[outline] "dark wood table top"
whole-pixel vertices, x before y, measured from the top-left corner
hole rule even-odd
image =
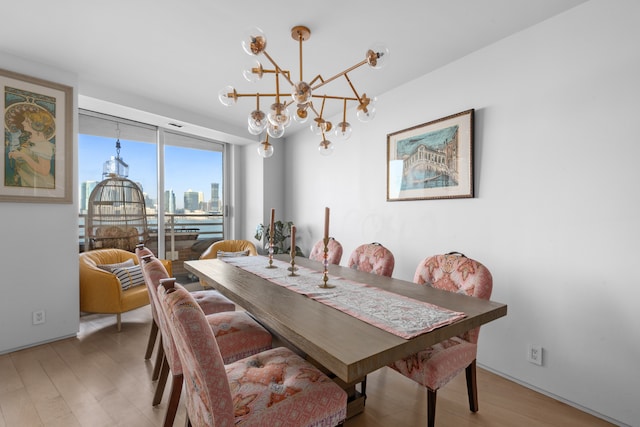
[[[269,329],[308,355],[348,384],[356,381],[368,374],[394,361],[426,348],[443,340],[460,334],[506,315],[507,305],[499,303],[439,290],[410,282],[357,271],[346,267],[329,265],[329,274],[352,280],[452,310],[464,312],[466,317],[451,324],[407,340],[357,319],[345,313],[217,259],[185,261],[185,268],[248,311]],[[295,264],[322,271],[322,264],[299,256]],[[289,261],[289,256],[277,256],[280,260]]]

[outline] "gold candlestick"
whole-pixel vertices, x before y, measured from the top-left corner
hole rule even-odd
[[[297,269],[297,267],[295,265],[295,255],[296,253],[293,249],[291,252],[291,258],[290,265],[291,265],[288,269],[290,272],[289,276],[295,277],[298,276],[295,272]]]
[[[268,266],[265,267],[267,268],[277,268],[277,267],[273,265],[273,255],[274,251],[273,242],[273,237],[271,234],[269,241],[269,245],[268,254],[269,262]]]
[[[317,285],[321,288],[334,288],[335,286],[336,285],[329,284],[328,281],[328,246],[329,238],[325,236],[323,240],[324,245],[323,264],[324,268],[323,275],[323,284]]]

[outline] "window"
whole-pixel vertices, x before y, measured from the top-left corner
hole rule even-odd
[[[91,192],[96,185],[105,178],[105,162],[119,156],[128,166],[128,179],[138,184],[144,193],[150,239],[145,243],[157,256],[173,260],[174,274],[187,273],[182,270],[182,261],[195,258],[213,241],[222,239],[224,234],[223,210],[224,190],[223,170],[224,144],[200,138],[168,131],[149,125],[87,111],[81,109],[79,122],[78,153],[79,210],[80,220],[79,241],[80,251],[84,250],[84,224]],[[117,140],[120,145],[119,153],[116,147]]]

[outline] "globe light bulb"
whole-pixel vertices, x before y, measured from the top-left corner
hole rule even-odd
[[[352,132],[352,126],[347,122],[340,122],[336,127],[335,131],[335,135],[340,141],[344,141],[348,140],[351,136]]]
[[[258,55],[266,49],[267,41],[266,37],[261,29],[257,27],[253,27],[245,31],[244,36],[242,40],[242,47],[246,53],[253,56]]]
[[[266,140],[260,143],[259,144],[257,150],[258,154],[263,158],[268,158],[272,156],[274,151],[273,145],[271,144]]]
[[[252,67],[246,68],[248,69],[243,70],[243,75],[245,79],[249,82],[254,83],[262,78],[264,71],[262,66],[259,61],[255,61]]]
[[[302,81],[293,85],[292,90],[291,96],[294,102],[298,104],[304,104],[308,102],[312,97],[312,87],[307,83]]]
[[[363,102],[357,107],[357,111],[356,115],[358,119],[362,122],[369,122],[373,120],[376,113],[376,109],[375,105],[377,102],[377,98],[370,99],[363,95]]]
[[[285,130],[284,126],[280,126],[274,125],[271,122],[267,127],[267,132],[269,136],[276,139],[282,137],[284,134]]]
[[[331,142],[325,139],[323,139],[320,143],[318,147],[318,149],[321,155],[325,156],[329,156],[334,153],[333,152],[335,147],[334,146]]]
[[[267,117],[270,123],[275,126],[280,126],[285,127],[289,125],[291,120],[290,115],[288,111],[282,103],[274,103],[271,107],[270,111]]]
[[[297,108],[293,116],[294,121],[301,124],[306,123],[309,117],[309,115],[307,109],[307,104],[298,104]]]
[[[219,91],[218,96],[219,101],[225,106],[228,107],[234,105],[237,101],[237,93],[235,89],[231,86],[227,86]]]
[[[320,118],[316,118],[310,125],[310,131],[315,135],[321,135],[324,130],[324,120]]]
[[[250,127],[258,131],[258,132],[253,134],[258,134],[262,132],[266,128],[268,121],[266,115],[263,111],[259,110],[253,110],[249,115],[248,119],[248,123]]]
[[[389,60],[390,52],[386,45],[380,43],[376,43],[370,47],[366,54],[366,59],[370,67],[376,69],[380,69],[384,67]]]

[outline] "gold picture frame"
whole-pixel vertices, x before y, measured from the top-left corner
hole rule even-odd
[[[0,201],[9,202],[72,203],[73,123],[73,88],[60,84],[6,70],[0,68],[0,86],[2,102],[4,138],[5,147],[3,159],[0,163]]]
[[[474,110],[472,109],[386,135],[387,136],[387,201],[465,198],[474,198],[473,168]]]

